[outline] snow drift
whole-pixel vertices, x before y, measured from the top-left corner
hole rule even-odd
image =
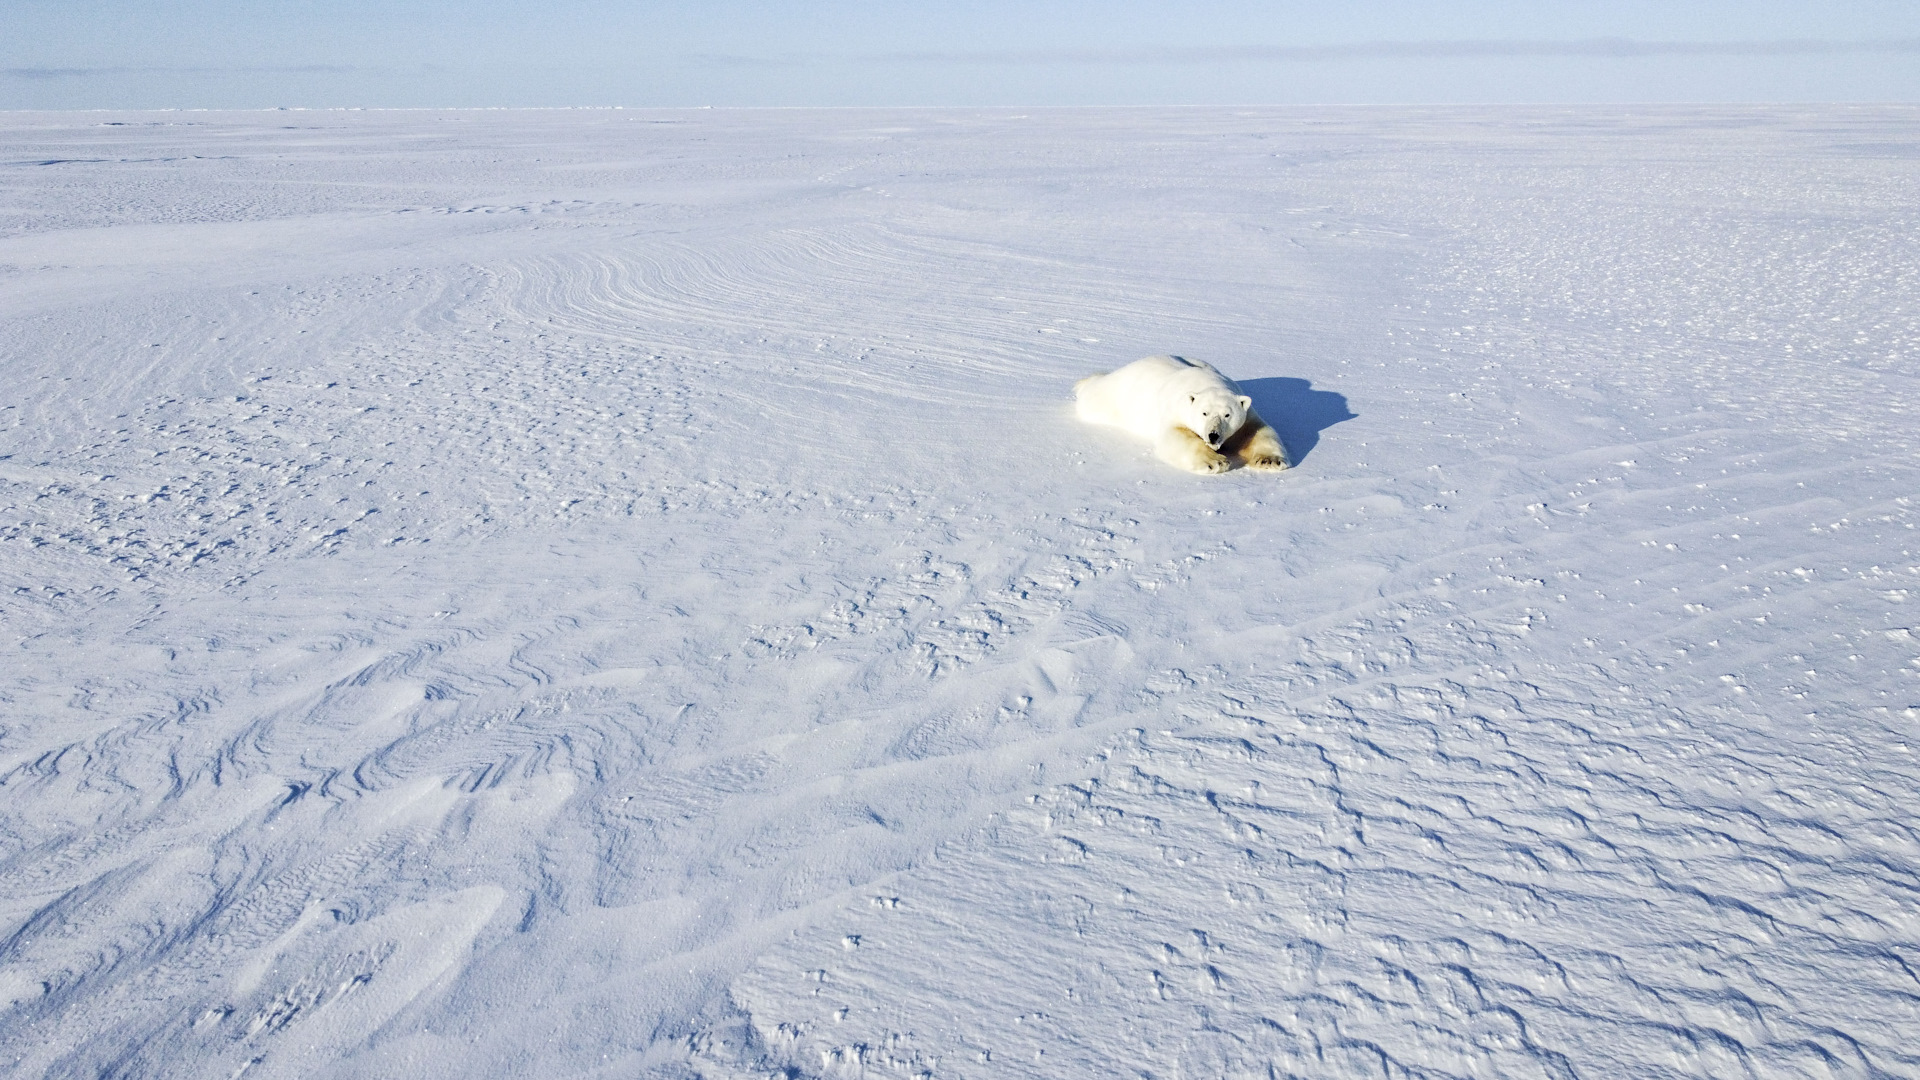
[[[0,120],[0,622],[0,1063],[19,1076],[391,1075],[1530,1076],[1920,1075],[1920,868],[1915,416],[1920,158],[1912,108],[1716,109],[13,113]],[[1070,416],[1073,379],[1164,350],[1209,359],[1242,385],[1298,463],[1283,476],[1188,477]]]

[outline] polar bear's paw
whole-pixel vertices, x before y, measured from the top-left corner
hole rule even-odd
[[[1275,472],[1290,469],[1290,463],[1282,456],[1268,454],[1249,457],[1246,461],[1246,465],[1249,469],[1261,471]]]
[[[1227,472],[1232,466],[1232,462],[1227,457],[1215,453],[1211,453],[1203,457],[1198,458],[1190,468],[1194,472],[1201,474],[1219,474]]]

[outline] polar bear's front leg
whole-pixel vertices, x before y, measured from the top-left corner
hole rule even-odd
[[[1223,449],[1241,460],[1248,468],[1265,471],[1277,471],[1289,468],[1291,464],[1274,430],[1249,409],[1245,423]]]
[[[1213,450],[1191,430],[1182,427],[1168,429],[1156,439],[1155,452],[1159,459],[1173,466],[1200,474],[1216,474],[1226,472],[1230,467],[1230,460]]]

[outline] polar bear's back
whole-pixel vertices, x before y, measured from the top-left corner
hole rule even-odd
[[[1188,382],[1232,388],[1232,384],[1209,364],[1164,354],[1143,358],[1109,373],[1082,378],[1075,386],[1077,416],[1085,422],[1117,426],[1151,438],[1167,425],[1167,403],[1186,396]]]

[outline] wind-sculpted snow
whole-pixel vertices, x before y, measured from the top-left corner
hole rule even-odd
[[[1887,109],[806,111],[7,114],[0,167],[0,779],[0,1071],[27,1076],[1920,1076],[1919,626],[1916,622],[1916,113]],[[1070,416],[1075,378],[1165,351],[1209,359],[1246,388],[1300,464],[1283,476],[1191,477]]]

